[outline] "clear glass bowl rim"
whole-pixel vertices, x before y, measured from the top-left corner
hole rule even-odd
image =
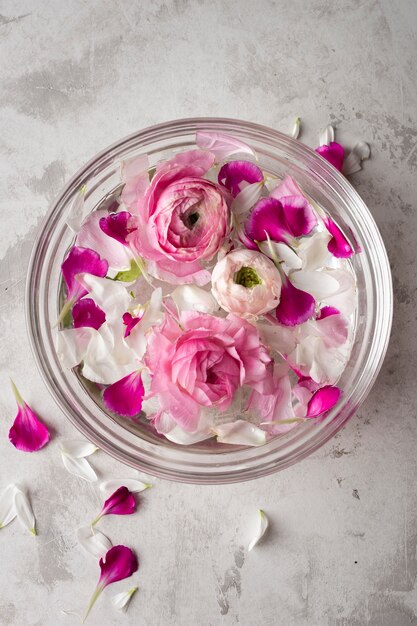
[[[57,404],[81,433],[110,455],[128,465],[159,477],[182,482],[209,484],[239,482],[270,474],[294,464],[319,448],[337,433],[356,411],[371,389],[382,364],[388,345],[392,321],[393,299],[390,267],[383,241],[373,218],[363,201],[345,177],[314,151],[298,141],[265,126],[240,120],[208,117],[179,119],[149,127],[125,137],[98,153],[71,178],[49,210],[40,228],[32,251],[27,274],[25,302],[27,330],[34,357],[42,377]],[[168,458],[161,458],[156,445],[132,440],[128,433],[104,423],[98,425],[98,416],[93,417],[79,398],[69,397],[65,392],[62,373],[50,357],[53,350],[50,339],[40,332],[39,320],[45,312],[43,300],[38,297],[43,255],[48,245],[48,235],[56,217],[62,213],[68,199],[103,163],[121,156],[126,150],[149,145],[157,141],[172,139],[182,133],[194,132],[197,128],[238,135],[243,134],[246,139],[254,139],[288,152],[289,157],[309,164],[320,176],[349,202],[355,215],[369,235],[373,253],[372,262],[375,304],[374,327],[371,341],[366,354],[366,364],[353,389],[346,393],[337,407],[319,424],[310,429],[290,449],[278,452],[275,439],[260,447],[206,455],[193,452],[192,448],[177,447],[178,452],[169,452]],[[109,419],[105,414],[102,419]]]

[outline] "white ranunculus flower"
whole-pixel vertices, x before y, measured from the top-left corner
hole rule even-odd
[[[259,252],[246,249],[239,249],[231,252],[216,264],[212,273],[212,293],[222,308],[241,317],[248,319],[261,315],[276,308],[280,301],[281,287],[281,278],[279,272],[271,260]]]

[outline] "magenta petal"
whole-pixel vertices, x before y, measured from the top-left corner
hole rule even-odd
[[[29,452],[37,451],[46,445],[50,439],[50,435],[46,426],[41,422],[37,416],[23,400],[13,382],[12,384],[13,388],[18,405],[18,412],[9,433],[9,440],[16,448],[22,451]]]
[[[87,290],[81,286],[76,277],[79,274],[86,273],[101,277],[106,276],[108,269],[108,264],[106,260],[101,258],[96,252],[90,249],[77,246],[73,246],[70,250],[66,258],[61,267],[62,274],[68,290],[68,299],[73,300],[78,299],[87,294]]]
[[[318,154],[319,154],[329,162],[337,169],[342,172],[343,161],[344,159],[344,149],[341,145],[336,142],[331,142],[330,145],[323,145],[315,149]]]
[[[281,297],[280,302],[276,310],[276,319],[282,324],[288,326],[295,326],[303,323],[313,316],[315,308],[315,300],[310,294],[297,288],[287,278],[282,281]]]
[[[263,174],[260,168],[253,163],[248,161],[240,160],[242,161],[231,161],[222,166],[219,172],[218,179],[219,183],[231,193],[233,197],[236,197],[243,187],[240,186],[240,183],[245,182],[249,184],[263,181]]]
[[[288,237],[288,226],[286,222],[281,201],[270,197],[259,200],[251,212],[245,226],[246,235],[253,241],[265,241],[268,237],[274,241],[281,242],[285,242]]]
[[[317,318],[318,319],[323,319],[331,316],[340,314],[340,312],[337,308],[330,306],[323,306],[318,313]]]
[[[131,549],[122,545],[118,545],[112,547],[106,554],[104,558],[100,559],[99,564],[101,571],[99,582],[99,586],[103,588],[108,585],[129,577],[138,570],[138,559]]]
[[[126,515],[133,514],[136,509],[136,502],[134,496],[127,487],[122,486],[114,492],[105,502],[99,516],[100,517],[111,514],[116,515]]]
[[[317,217],[312,207],[304,196],[300,195],[294,196],[285,196],[280,199],[283,208],[283,212],[291,234],[295,237],[298,237],[309,234],[317,224]]]
[[[74,305],[72,311],[72,315],[74,324],[74,328],[86,327],[90,327],[98,330],[105,321],[106,320],[106,316],[103,310],[90,298],[83,298]]]
[[[332,239],[328,242],[328,250],[337,258],[349,258],[354,254],[354,250],[341,231],[334,221],[330,217],[326,216],[323,220],[327,230],[332,235]]]
[[[128,235],[136,230],[136,225],[132,216],[129,212],[125,211],[116,213],[112,213],[107,216],[100,219],[99,225],[102,231],[109,236],[115,239],[124,245],[128,245],[127,239]]]
[[[133,317],[129,312],[127,312],[123,314],[123,323],[126,327],[124,335],[124,338],[128,337],[132,331],[135,326],[140,322],[142,316],[137,317]]]
[[[141,378],[140,372],[136,371],[114,383],[106,388],[103,394],[103,399],[105,406],[113,412],[126,417],[135,417],[141,410],[144,393],[144,387]]]
[[[325,386],[314,393],[307,406],[307,411],[306,418],[314,418],[331,409],[338,401],[342,392],[338,387],[332,386]]]

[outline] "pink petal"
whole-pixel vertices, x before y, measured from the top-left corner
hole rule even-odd
[[[141,378],[140,372],[136,371],[119,380],[107,387],[103,394],[103,401],[107,408],[113,412],[126,417],[135,417],[141,410],[144,393],[144,387]]]
[[[294,287],[288,278],[283,278],[280,302],[276,310],[276,316],[278,321],[285,326],[293,326],[304,323],[313,316],[315,308],[315,300],[310,294]]]
[[[218,179],[219,183],[231,193],[233,197],[236,197],[243,188],[240,184],[244,182],[250,184],[260,182],[264,179],[263,173],[260,168],[250,161],[231,161],[222,166],[219,172]]]
[[[317,224],[317,217],[312,207],[304,196],[296,195],[298,196],[286,196],[281,198],[280,200],[285,218],[290,234],[295,237],[298,237],[309,234]]]
[[[39,450],[47,444],[50,438],[49,432],[47,428],[30,408],[23,400],[13,382],[12,387],[18,406],[18,412],[9,433],[9,441],[18,449],[27,452],[31,452]]]
[[[256,153],[245,143],[229,135],[215,132],[203,131],[196,131],[196,144],[201,148],[210,151],[215,157],[216,161],[221,161],[232,155],[239,153],[246,153],[252,155]]]
[[[279,200],[283,197],[290,196],[303,196],[302,192],[300,188],[294,179],[288,174],[277,186],[271,193],[269,197],[273,197]]]
[[[330,145],[323,145],[315,149],[318,154],[319,154],[334,166],[334,167],[340,171],[342,171],[344,156],[344,149],[341,145],[336,142],[330,142]]]
[[[163,172],[176,167],[182,167],[186,168],[189,167],[194,168],[194,176],[202,176],[213,166],[215,157],[213,153],[197,149],[194,150],[189,150],[175,154],[171,159],[162,161],[157,164],[156,169],[157,172]],[[188,174],[184,171],[184,177]]]
[[[148,170],[149,168],[149,160],[147,155],[142,155],[122,163],[121,173],[122,181],[125,182],[121,196],[121,201],[129,208],[135,209],[137,204],[138,199],[144,195],[150,183]]]
[[[323,387],[314,393],[307,406],[307,411],[306,418],[313,418],[318,416],[331,409],[338,401],[342,392],[338,387],[328,385]]]
[[[334,221],[330,217],[326,216],[323,220],[327,230],[332,235],[332,239],[328,242],[328,250],[337,258],[349,258],[354,254],[354,250],[341,231]]]
[[[98,584],[89,604],[83,623],[85,622],[93,606],[103,590],[106,586],[129,577],[139,568],[138,559],[131,549],[122,545],[113,546],[106,554],[105,557],[100,559],[99,564],[101,573]]]
[[[265,241],[269,237],[272,241],[285,242],[288,237],[288,227],[286,223],[282,205],[280,201],[270,197],[261,199],[252,210],[246,223],[245,230],[247,236],[253,241]]]
[[[323,319],[330,316],[340,314],[340,312],[337,308],[330,306],[325,306],[320,309],[320,310],[317,316],[317,319]]]
[[[99,515],[91,524],[93,527],[104,515],[129,515],[134,513],[136,509],[136,502],[134,496],[127,487],[122,486],[114,492],[105,502]]]
[[[123,314],[123,323],[126,327],[124,335],[125,338],[129,336],[135,326],[140,322],[141,318],[141,316],[137,317],[133,317],[129,312],[127,312]]]
[[[137,229],[132,216],[128,211],[123,211],[118,213],[112,213],[105,217],[101,217],[99,224],[102,231],[110,237],[115,239],[124,245],[128,245],[127,239],[128,235]]]
[[[106,317],[105,312],[90,298],[83,298],[74,304],[72,311],[72,315],[74,324],[74,328],[86,327],[90,327],[98,330],[105,321]]]
[[[108,264],[106,260],[101,258],[96,252],[90,249],[77,246],[73,246],[70,250],[66,258],[61,267],[62,274],[68,290],[68,299],[75,300],[80,298],[87,293],[87,290],[81,286],[77,279],[77,275],[86,273],[101,277],[106,276],[108,269]]]
[[[101,571],[99,582],[99,585],[105,586],[129,577],[138,570],[138,559],[131,549],[122,545],[118,545],[112,547],[106,554],[104,559],[100,559],[99,564]]]

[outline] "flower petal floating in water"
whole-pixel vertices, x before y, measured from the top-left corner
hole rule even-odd
[[[339,144],[337,142],[331,141],[329,145],[322,145],[315,149],[318,154],[319,154],[329,162],[337,169],[340,171],[342,171],[344,156],[344,148]]]
[[[121,486],[106,500],[99,515],[92,522],[91,526],[94,526],[104,515],[129,515],[134,513],[136,509],[136,502],[133,495],[126,486]]]
[[[142,405],[142,401],[144,394],[144,389],[140,372],[136,371],[128,375],[106,388],[103,394],[103,400],[106,407],[113,412],[126,417],[134,417],[140,412]]]
[[[259,514],[258,523],[258,527],[254,536],[248,546],[248,552],[252,550],[259,542],[265,534],[267,530],[269,525],[269,521],[267,516],[263,510],[258,510],[258,516]]]
[[[100,228],[105,234],[126,246],[130,244],[127,242],[128,235],[136,230],[136,225],[132,216],[128,211],[122,211],[117,213],[112,213],[100,219],[99,224]]]
[[[98,254],[106,259],[109,265],[109,274],[112,275],[115,273],[129,269],[132,257],[132,254],[128,248],[120,242],[104,233],[100,227],[100,222],[102,218],[107,218],[109,214],[106,209],[99,209],[94,211],[85,219],[77,236],[76,241],[76,246],[93,250]]]
[[[241,160],[243,161],[231,161],[222,166],[219,172],[218,179],[219,184],[230,192],[234,198],[240,193],[246,184],[260,183],[265,179],[262,171],[258,166],[251,162]]]
[[[343,234],[341,230],[331,218],[326,215],[323,217],[323,221],[326,228],[332,237],[328,244],[328,250],[337,258],[347,258],[351,257],[354,253],[354,249]]]
[[[17,516],[22,526],[28,530],[32,535],[36,536],[36,526],[35,517],[31,505],[27,496],[19,487],[15,486],[14,491],[14,503]]]
[[[142,316],[134,317],[128,312],[125,312],[122,317],[123,323],[126,327],[124,335],[124,338],[128,337],[133,329],[140,321]]]
[[[266,442],[266,433],[255,425],[243,420],[237,420],[233,422],[221,424],[216,426],[213,431],[217,436],[217,441],[220,443],[225,443],[237,445],[257,446],[262,445]]]
[[[18,412],[9,433],[9,441],[18,449],[27,452],[31,452],[39,450],[47,444],[50,438],[49,432],[47,428],[39,419],[36,415],[24,401],[21,396],[14,383],[11,381],[12,387],[18,406]]]
[[[73,246],[70,250],[66,258],[61,267],[62,275],[66,284],[68,292],[68,300],[74,302],[83,296],[87,294],[87,290],[77,281],[77,276],[84,273],[102,277],[106,276],[108,269],[108,264],[105,259],[101,259],[98,253],[91,249]]]
[[[85,622],[93,606],[103,590],[108,585],[131,576],[138,568],[138,561],[136,556],[130,548],[122,545],[118,545],[111,548],[104,557],[100,559],[99,564],[101,573],[97,587],[92,597],[83,622]]]
[[[72,204],[67,218],[66,223],[73,232],[76,233],[78,232],[81,226],[83,219],[84,208],[85,194],[87,190],[87,185],[83,184],[79,190]]]
[[[329,385],[321,388],[314,393],[307,406],[307,411],[306,418],[314,418],[319,416],[331,409],[340,399],[342,392],[338,387]]]
[[[149,160],[147,155],[142,155],[137,157],[121,162],[120,175],[121,180],[124,184],[123,190],[121,196],[121,200],[125,205],[135,211],[139,198],[143,197],[150,182],[149,171]]]
[[[85,551],[97,558],[101,558],[105,556],[108,551],[112,546],[112,543],[108,537],[98,530],[89,526],[77,529],[77,535],[78,541]]]
[[[121,486],[125,486],[130,492],[134,493],[138,493],[152,487],[151,483],[146,483],[138,479],[134,478],[121,478],[119,479],[111,479],[101,482],[99,486],[100,490],[106,494],[111,494]]]
[[[179,312],[188,310],[199,311],[205,313],[214,314],[219,307],[216,301],[210,292],[206,291],[195,285],[182,285],[177,287],[171,294],[171,297],[175,304]]]
[[[250,214],[246,224],[246,233],[249,238],[254,241],[265,241],[269,237],[272,241],[281,242],[287,242],[293,238],[309,234],[317,224],[317,218],[311,206],[303,196],[286,196],[279,200],[273,197],[261,199],[255,206]]]
[[[365,142],[362,141],[356,144],[345,160],[343,164],[342,173],[346,176],[362,170],[362,161],[370,158],[371,153],[370,146]]]
[[[262,189],[264,184],[263,181],[255,182],[256,183],[249,184],[240,191],[234,199],[232,203],[231,208],[232,214],[237,216],[248,212],[256,203],[260,198],[262,193]]]
[[[302,290],[296,288],[286,276],[282,272],[282,280],[281,297],[280,302],[276,310],[276,317],[279,322],[286,326],[295,326],[304,323],[314,314],[315,306],[315,301],[312,295]]]
[[[74,324],[74,328],[87,327],[95,328],[97,331],[105,321],[106,317],[104,311],[98,307],[92,298],[83,298],[74,304],[72,311],[72,315]]]
[[[111,598],[112,603],[115,608],[122,611],[126,612],[132,598],[138,589],[138,587],[132,587],[127,591],[118,593]]]
[[[240,154],[245,153],[256,156],[254,151],[245,143],[229,135],[215,132],[203,131],[196,131],[196,144],[201,148],[210,151],[215,157],[216,161],[221,161],[235,154]]]
[[[16,516],[16,511],[14,497],[15,489],[15,485],[9,484],[2,492],[0,495],[0,529],[9,524]]]

